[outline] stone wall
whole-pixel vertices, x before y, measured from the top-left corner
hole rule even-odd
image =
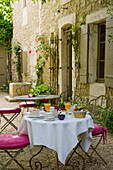
[[[35,52],[37,43],[36,43],[35,39],[37,34],[39,34],[39,15],[38,10],[39,12],[39,6],[37,1],[37,3],[33,3],[31,0],[27,1],[27,6],[23,8],[23,2],[24,1],[20,0],[20,2],[15,2],[14,6],[13,19],[14,24],[13,37],[13,47],[15,42],[19,42],[23,51],[27,51],[27,74],[25,75],[23,75],[23,81],[29,81],[34,78],[36,78],[35,74],[34,73],[34,67],[36,64],[37,55]],[[16,79],[16,76],[15,69],[14,67],[12,71],[13,75],[13,81],[17,80]],[[29,54],[29,50],[31,50],[31,54]],[[13,52],[13,56],[14,58],[14,54]]]
[[[102,9],[107,7],[104,0],[80,0],[82,1],[74,0],[51,0],[42,6],[40,0],[34,4],[31,0],[27,0],[27,6],[23,8],[22,6],[23,2],[24,1],[20,0],[20,2],[15,2],[14,7],[14,14],[13,18],[14,26],[13,45],[15,41],[16,42],[20,42],[22,47],[23,51],[27,51],[27,73],[23,75],[23,81],[29,81],[32,79],[36,79],[36,76],[34,71],[34,67],[36,64],[36,60],[38,56],[35,52],[37,44],[35,40],[36,35],[39,34],[44,34],[48,37],[48,41],[51,35],[51,33],[58,34],[59,36],[59,28],[58,24],[60,20],[62,21],[63,19],[71,14],[75,15],[76,21],[77,22],[79,21],[84,14],[85,12],[86,18],[90,13],[95,19],[95,14],[93,15],[94,12],[99,11],[101,12]],[[85,95],[85,97],[89,97],[90,93],[90,88],[89,84],[81,84],[80,81],[80,71],[78,65],[76,65],[75,68],[75,81],[74,90],[75,100],[80,95],[83,99]],[[44,71],[43,77],[44,81],[45,84],[49,84],[50,79],[49,60],[48,61],[45,66]],[[61,9],[61,11],[62,15],[56,16],[55,14],[58,9],[60,9],[60,7],[68,7],[68,10],[65,10]],[[108,88],[107,87],[106,94],[109,96],[113,95],[112,89]],[[16,81],[16,75],[14,65],[12,68],[13,77],[13,81]],[[78,54],[78,58],[75,59],[79,61],[79,56]],[[31,50],[31,52],[29,55],[29,50]],[[61,84],[59,82],[59,89]],[[13,56],[11,57],[14,57],[14,53]]]

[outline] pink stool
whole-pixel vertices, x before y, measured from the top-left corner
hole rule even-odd
[[[19,134],[0,134],[0,151],[2,153],[1,151],[3,151],[8,154],[11,158],[6,164],[3,164],[3,161],[5,160],[0,160],[0,166],[1,164],[3,168],[2,168],[3,170],[8,168],[6,167],[10,165],[9,164],[14,160],[22,169],[24,169],[22,165],[15,159],[18,154],[22,151],[23,151],[23,148],[27,147],[29,144],[29,139],[27,135]],[[10,153],[12,150],[16,152],[14,156]]]
[[[20,108],[3,108],[5,109],[0,109],[0,115],[7,121],[1,126],[0,131],[1,132],[10,124],[12,126],[17,130],[17,128],[12,121],[20,114],[21,110]],[[10,119],[9,117],[8,119],[7,115],[11,115]]]

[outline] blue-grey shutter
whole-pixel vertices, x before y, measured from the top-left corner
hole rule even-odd
[[[88,29],[88,25],[86,24],[87,25],[83,25],[81,28],[80,44],[80,82],[83,83],[87,83],[87,75],[88,77],[87,72],[87,59],[88,45],[88,35],[87,31]]]
[[[110,37],[109,36],[109,35],[113,35],[113,17],[109,16],[106,18],[106,49],[105,64],[105,83],[107,87],[113,87],[113,41],[112,43],[113,39],[109,42]]]

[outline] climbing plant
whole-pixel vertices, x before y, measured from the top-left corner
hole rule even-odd
[[[15,60],[13,60],[13,62],[16,66],[16,70],[18,75],[18,81],[21,82],[22,80],[21,67],[21,56],[22,50],[19,42],[15,43],[15,44],[13,48],[15,53],[14,59],[15,58]]]
[[[72,29],[71,27],[72,35],[72,45],[74,49],[75,53],[75,66],[78,66],[79,68],[79,58],[78,58],[79,44],[80,43],[79,40],[81,26],[85,24],[85,20],[86,16],[84,13],[81,17],[81,21],[80,19],[76,24],[72,24]]]
[[[42,5],[48,1],[46,0],[41,0]],[[34,2],[39,1],[37,0],[31,0]],[[47,0],[49,1],[51,0]]]
[[[47,61],[50,54],[50,48],[48,40],[47,42],[47,37],[43,35],[38,35],[36,36],[37,48],[36,53],[38,53],[37,61],[35,62],[37,62],[35,68],[36,73],[37,77],[37,82],[36,84],[38,85],[43,83],[43,79],[42,77],[43,73],[43,69],[45,65],[46,61],[46,59]]]
[[[79,41],[78,43],[79,39],[80,31],[81,26],[85,24],[85,20],[86,16],[85,13],[82,17],[81,15],[81,20],[77,22],[79,23],[73,24],[72,25],[72,29],[71,27],[72,35],[72,44],[75,52],[78,53],[78,47]]]
[[[13,34],[13,25],[12,18],[13,14],[12,13],[13,9],[11,5],[11,3],[14,3],[16,1],[21,1],[19,0],[0,0],[0,42],[3,42],[8,52],[11,52],[11,41]],[[42,6],[45,2],[46,3],[47,0],[41,0],[42,2]],[[31,0],[34,2],[39,1],[37,0]]]

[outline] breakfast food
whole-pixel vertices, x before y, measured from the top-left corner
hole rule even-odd
[[[86,109],[82,106],[78,107],[77,106],[74,110],[74,117],[77,118],[85,118],[86,114]]]
[[[82,106],[78,107],[77,107],[73,110],[76,111],[85,111],[85,108]]]
[[[39,111],[39,109],[34,109],[31,111]]]

